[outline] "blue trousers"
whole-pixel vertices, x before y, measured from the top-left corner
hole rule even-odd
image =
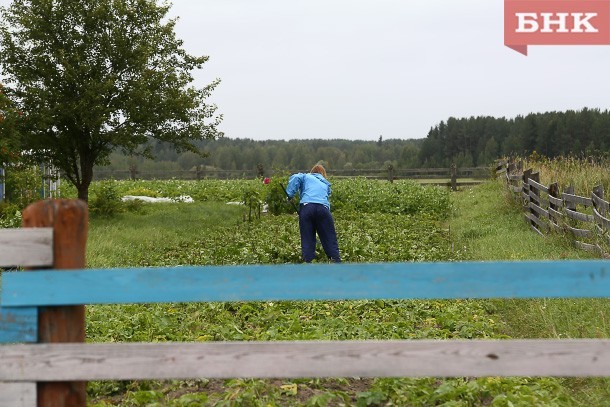
[[[309,263],[315,258],[316,238],[316,232],[319,237],[326,255],[334,262],[341,262],[334,221],[329,209],[322,204],[308,203],[300,205],[299,214],[299,223],[302,251],[302,255],[305,262]]]

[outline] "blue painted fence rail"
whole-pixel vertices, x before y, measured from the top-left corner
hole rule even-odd
[[[37,342],[38,331],[37,327],[38,323],[38,308],[34,307],[13,307],[9,308],[0,308],[0,343],[32,343]]]
[[[321,264],[307,265],[301,264],[115,269],[91,269],[83,270],[19,272],[3,273],[1,307],[170,302],[301,300],[401,299],[515,298],[583,298],[610,297],[610,262],[603,260],[577,261],[470,262],[442,263]]]

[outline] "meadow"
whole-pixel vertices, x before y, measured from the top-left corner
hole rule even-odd
[[[529,300],[375,301],[239,302],[235,303],[87,306],[87,340],[94,342],[121,341],[212,341],[257,340],[472,338],[500,339],[511,337],[608,337],[610,329],[598,318],[609,309],[604,300],[562,301]],[[300,250],[297,219],[290,205],[278,198],[280,178],[267,185],[254,181],[118,181],[97,183],[92,190],[90,232],[87,255],[88,267],[124,267],[276,263],[300,262]],[[497,260],[584,258],[590,255],[575,250],[560,236],[548,236],[544,243],[526,225],[518,208],[506,197],[502,183],[493,181],[452,194],[446,188],[422,186],[410,181],[389,182],[361,179],[332,179],[334,192],[331,200],[343,259],[348,262]],[[604,405],[610,398],[610,385],[602,379],[504,378],[447,378],[392,379],[206,380],[151,382],[91,382],[88,387],[91,406],[417,406]],[[165,197],[192,196],[195,203],[147,204],[121,204],[116,198],[125,195],[143,195]],[[258,214],[257,200],[273,200],[277,198],[276,214]],[[226,205],[230,201],[246,201],[251,205]],[[326,261],[319,251],[317,262]]]

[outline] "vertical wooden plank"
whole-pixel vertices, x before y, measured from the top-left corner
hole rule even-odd
[[[549,200],[549,208],[553,211],[549,211],[549,219],[551,223],[555,226],[555,230],[559,230],[561,222],[556,216],[556,212],[560,212],[561,208],[551,200]],[[560,198],[559,187],[557,181],[549,185],[549,196],[556,198]]]
[[[28,206],[23,212],[23,227],[52,227],[54,244],[53,248],[54,260],[54,269],[81,269],[85,267],[85,250],[88,227],[88,209],[85,201],[60,199],[40,201]],[[64,307],[49,307],[40,309],[38,323],[38,343],[85,342],[85,310],[83,305]],[[86,407],[86,382],[38,382],[37,387],[38,407]]]
[[[455,163],[452,163],[451,166],[451,190],[453,191],[457,191],[457,168]]]
[[[564,201],[564,207],[567,209],[571,210],[576,211],[576,203],[575,203],[571,201]],[[564,192],[568,194],[574,194],[574,190],[575,192],[574,186],[570,185],[564,189]]]

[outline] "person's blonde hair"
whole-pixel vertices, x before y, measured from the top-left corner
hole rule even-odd
[[[327,176],[326,171],[322,165],[318,164],[317,164],[311,169],[310,173],[318,173],[322,175],[325,179]]]

